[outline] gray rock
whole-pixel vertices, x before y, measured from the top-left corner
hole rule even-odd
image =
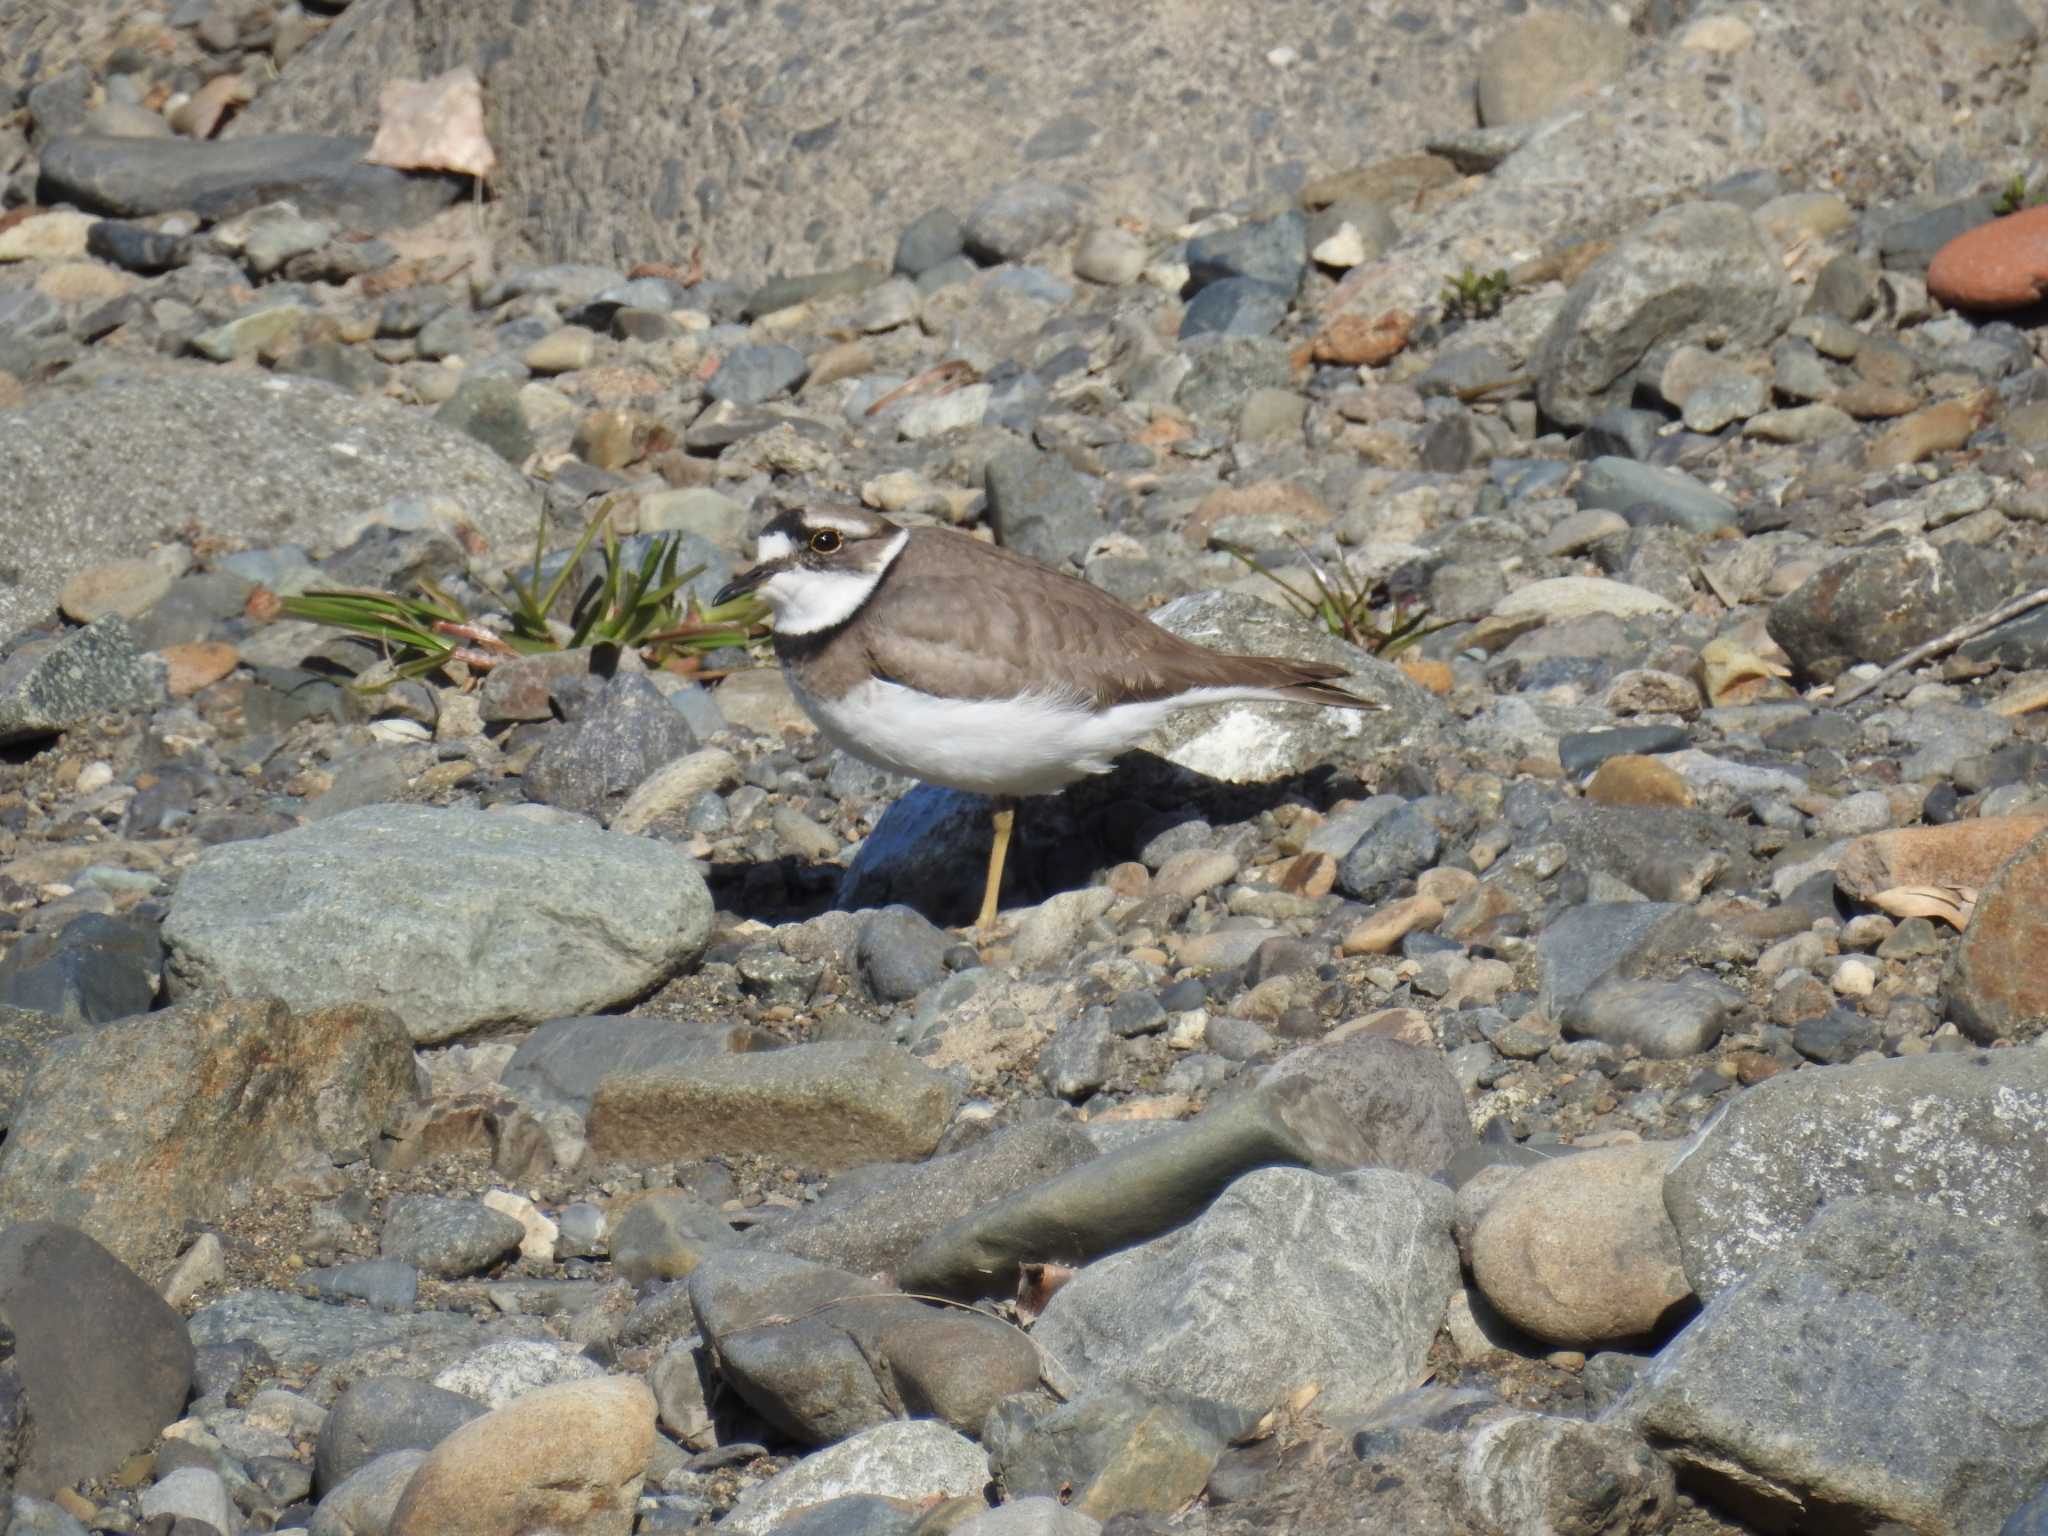
[[[159,703],[165,695],[161,668],[139,655],[126,620],[110,614],[85,627],[19,645],[0,662],[0,745],[31,741],[61,733],[87,721],[123,711],[145,709]],[[40,615],[16,609],[9,618],[7,596],[0,592],[0,628]],[[0,536],[0,555],[4,555],[7,540]]]
[[[1925,273],[1935,253],[1955,238],[1996,218],[1993,197],[1982,196],[1909,214],[1884,225],[1878,237],[1878,253],[1882,266],[1888,270]]]
[[[1441,1050],[1374,1036],[1356,1036],[1345,1040],[1302,1047],[1275,1061],[1261,1076],[1262,1085],[1294,1080],[1317,1085],[1336,1098],[1365,1145],[1358,1166],[1388,1167],[1425,1176],[1437,1174],[1475,1143],[1467,1101]]]
[[[1155,734],[1153,751],[1178,766],[1230,782],[1268,781],[1374,753],[1395,753],[1414,748],[1451,727],[1445,707],[1390,664],[1365,654],[1309,621],[1247,593],[1206,592],[1175,600],[1157,611],[1153,620],[1180,637],[1223,651],[1326,662],[1349,669],[1342,686],[1388,707],[1376,711],[1288,705],[1229,704],[1182,711]]]
[[[1458,1261],[1451,1235],[1452,1198],[1449,1190],[1407,1174],[1373,1169],[1331,1176],[1299,1169],[1267,1168],[1238,1179],[1194,1222],[1142,1246],[1089,1264],[1053,1295],[1033,1332],[1040,1347],[1084,1385],[1121,1381],[1143,1392],[1200,1396],[1251,1414],[1264,1412],[1306,1381],[1321,1384],[1325,1414],[1358,1413],[1414,1382],[1457,1280]]]
[[[1734,504],[1681,471],[1637,463],[1627,458],[1604,456],[1593,459],[1582,474],[1574,495],[1582,508],[1612,510],[1629,516],[1631,522],[1642,522],[1639,508],[1654,508],[1659,519],[1700,534],[1735,526],[1739,517]]]
[[[609,1245],[614,1272],[637,1290],[651,1280],[677,1280],[687,1278],[708,1254],[738,1242],[738,1235],[715,1209],[681,1190],[652,1190],[626,1207],[614,1223]]]
[[[1269,336],[1286,318],[1292,299],[1292,289],[1255,278],[1227,276],[1204,287],[1186,306],[1178,334],[1181,340],[1213,335],[1261,338]]]
[[[536,450],[540,442],[525,412],[520,381],[494,374],[464,378],[452,395],[433,412],[436,425],[474,440],[513,468],[522,465]]]
[[[1632,48],[1628,28],[1561,9],[1531,10],[1504,25],[1480,52],[1476,84],[1480,123],[1490,126],[1535,123],[1580,102],[1621,76]]]
[[[192,1382],[194,1351],[182,1319],[150,1286],[90,1236],[50,1221],[19,1221],[0,1232],[0,1323],[14,1340],[10,1371],[19,1385],[22,1412],[30,1431],[21,1441],[19,1463],[11,1468],[15,1489],[40,1497],[77,1483],[109,1476],[130,1456],[148,1447],[182,1409]]]
[[[0,365],[15,373],[30,375],[51,360],[64,359],[71,351],[70,328],[63,308],[48,296],[33,289],[12,287],[0,292]]]
[[[308,1536],[384,1536],[406,1487],[428,1454],[425,1449],[390,1450],[361,1465],[334,1485],[321,1500],[308,1527]]]
[[[1567,801],[1551,809],[1548,834],[1565,846],[1571,865],[1585,872],[1603,871],[1657,900],[1694,901],[1706,889],[1746,890],[1753,882],[1757,868],[1747,833],[1723,815],[1664,807],[1608,806],[1585,801]]]
[[[1746,1003],[1744,994],[1699,972],[1670,981],[1634,981],[1608,976],[1564,1006],[1557,1021],[1568,1037],[1600,1040],[1618,1046],[1632,1046],[1652,1060],[1672,1060],[1710,1050]]]
[[[445,1040],[486,1025],[534,1022],[615,1005],[639,996],[695,960],[708,940],[712,903],[695,866],[667,845],[637,838],[460,809],[386,805],[351,811],[294,832],[212,848],[184,874],[164,927],[174,989],[267,992],[304,1007],[339,999],[388,1000],[418,1041]]]
[[[236,1536],[241,1522],[220,1472],[197,1465],[180,1467],[160,1475],[152,1485],[141,1492],[138,1502],[144,1519],[153,1521],[167,1517],[174,1522],[172,1528],[184,1526],[217,1531]]]
[[[1083,1392],[1069,1401],[1051,1405],[1036,1397],[1017,1397],[997,1403],[982,1434],[995,1476],[1008,1501],[1042,1497],[1067,1500],[1073,1509],[1103,1520],[1125,1512],[1174,1513],[1198,1493],[1225,1447],[1251,1427],[1246,1415],[1215,1403],[1185,1398],[1154,1399],[1116,1384]]]
[[[550,738],[529,764],[521,781],[531,798],[604,821],[617,811],[634,789],[659,769],[697,749],[701,743],[687,720],[644,674],[620,674],[605,682],[595,701]]]
[[[318,552],[335,544],[366,514],[399,497],[446,498],[484,539],[499,549],[530,547],[539,503],[526,478],[478,444],[390,401],[362,399],[311,380],[183,366],[124,366],[41,392],[17,410],[0,412],[0,482],[10,487],[10,514],[0,532],[0,565],[21,570],[19,582],[0,588],[0,635],[44,614],[68,578],[87,563],[130,556],[151,530],[180,526],[204,505],[209,534],[227,543],[304,545]],[[91,478],[77,475],[80,462],[96,466]]]
[[[971,921],[980,901],[993,835],[990,800],[982,796],[921,783],[892,803],[858,850],[840,880],[833,904],[840,909],[857,910],[904,904],[934,919]],[[1018,820],[1022,821],[1038,808],[1035,804]],[[1012,858],[1019,850],[1013,841]]]
[[[1377,904],[1400,894],[1418,873],[1436,863],[1441,847],[1440,835],[1430,820],[1412,806],[1405,805],[1377,821],[1345,855],[1338,865],[1337,884],[1348,895],[1367,904]]]
[[[1604,979],[1618,973],[1626,976],[1641,958],[1657,949],[1660,939],[1690,919],[1685,909],[1677,904],[1644,902],[1601,902],[1568,908],[1547,926],[1538,941],[1542,971],[1539,1001],[1544,1010],[1556,1019]]]
[[[1211,335],[1183,348],[1188,357],[1188,371],[1174,390],[1174,401],[1201,420],[1234,420],[1246,397],[1261,388],[1288,389],[1292,384],[1293,369],[1287,345],[1273,336]]]
[[[608,1073],[672,1064],[763,1048],[768,1041],[745,1024],[612,1016],[551,1019],[521,1042],[499,1078],[504,1090],[530,1102],[568,1106],[582,1116],[599,1081]]]
[[[1827,565],[1773,605],[1767,621],[1771,637],[1787,651],[1801,677],[1828,682],[1849,666],[1864,661],[1883,662],[1940,634],[2008,596],[2013,582],[2009,568],[1972,545],[1957,541],[1937,547],[1917,538],[1857,551]]]
[[[1963,643],[1958,654],[1971,661],[1994,662],[2014,671],[2024,671],[2048,666],[2048,609],[2038,609],[2010,621]]]
[[[1667,209],[1616,242],[1573,286],[1532,362],[1544,413],[1567,426],[1584,425],[1606,408],[1629,405],[1633,372],[1654,346],[1712,339],[1725,348],[1767,347],[1794,314],[1794,298],[1779,260],[1766,246],[1747,212],[1733,204],[1694,202]]]
[[[776,1428],[807,1444],[826,1444],[905,1415],[931,1416],[977,1429],[998,1398],[1034,1387],[1041,1369],[1036,1352],[1019,1331],[978,1312],[927,1306],[906,1297],[877,1297],[871,1280],[785,1255],[739,1248],[713,1255],[692,1274],[690,1300],[725,1381]]]
[[[411,1196],[395,1201],[382,1231],[381,1255],[405,1262],[427,1273],[444,1278],[459,1278],[484,1272],[517,1253],[524,1231],[517,1219],[475,1201],[426,1196]]]
[[[217,223],[281,199],[292,202],[301,214],[372,232],[418,224],[467,194],[468,178],[450,175],[410,173],[365,162],[366,139],[298,134],[209,140],[121,137],[80,134],[53,139],[41,152],[38,198],[47,204],[66,203],[90,211],[127,219],[186,209]]]
[[[953,1529],[957,1536],[1095,1536],[1103,1529],[1102,1522],[1068,1505],[1059,1497],[1050,1494],[1006,1502],[998,1507],[973,1516]]]
[[[146,1011],[154,1000],[163,969],[163,949],[156,926],[130,918],[85,912],[56,930],[38,929],[18,939],[0,961],[0,1005],[43,1012],[72,1026],[101,1023]]]
[[[1709,1300],[1754,1271],[1767,1256],[1788,1246],[1815,1211],[1831,1202],[1863,1194],[1904,1195],[1999,1230],[2023,1230],[2048,1170],[2048,1143],[2037,1132],[2048,1113],[2048,1062],[2038,1050],[2001,1050],[1923,1056],[1780,1075],[1744,1091],[1701,1130],[1667,1175],[1664,1200],[1679,1234],[1686,1275],[1696,1293]]]
[[[893,264],[894,270],[916,279],[963,253],[964,235],[960,221],[948,208],[932,208],[904,227],[896,246]]]
[[[2048,1536],[2048,1483],[2043,1483],[2025,1503],[2011,1514],[1999,1530],[1999,1536]]]
[[[131,1264],[168,1259],[189,1221],[222,1219],[236,1200],[314,1153],[339,1163],[365,1157],[396,1110],[414,1091],[412,1051],[395,1019],[379,1010],[349,1007],[297,1014],[270,998],[190,1005],[90,1028],[50,1047],[37,1063],[0,1151],[0,1222],[53,1219],[84,1230]]]
[[[1233,1180],[1258,1167],[1282,1163],[1329,1169],[1355,1168],[1366,1159],[1367,1141],[1340,1098],[1298,1078],[1261,1086],[1248,1093],[970,1213],[921,1242],[899,1265],[898,1280],[906,1289],[972,1296],[1013,1294],[1022,1263],[1042,1261],[1081,1263],[1155,1237],[1199,1216]]]
[[[747,1489],[719,1525],[734,1536],[773,1536],[793,1512],[832,1499],[859,1494],[915,1500],[980,1495],[990,1472],[985,1454],[969,1439],[930,1419],[879,1424],[801,1460],[773,1478]]]
[[[798,385],[809,371],[803,354],[783,343],[744,345],[727,354],[705,388],[712,399],[744,405],[758,405]]]
[[[1054,1097],[1078,1103],[1107,1084],[1119,1059],[1119,1038],[1111,1028],[1108,1010],[1096,1006],[1059,1025],[1038,1052],[1037,1071],[1040,1080]]]
[[[962,246],[969,255],[987,264],[1021,261],[1039,249],[1061,241],[1072,235],[1080,211],[1072,193],[1057,185],[1025,178],[994,189],[973,208],[962,224]]]
[[[1681,750],[1690,742],[1689,734],[1683,726],[1649,725],[1590,732],[1575,732],[1559,737],[1558,753],[1560,765],[1568,777],[1579,778],[1610,758],[1624,755],[1665,753]]]
[[[1616,406],[1600,411],[1587,423],[1575,446],[1580,455],[1588,458],[1615,457],[1638,461],[1649,459],[1655,451],[1665,419],[1659,412]]]
[[[873,913],[862,922],[857,940],[856,961],[871,994],[883,1004],[908,1001],[950,974],[944,959],[956,940],[909,907],[891,906]]]
[[[1053,567],[1080,566],[1094,542],[1108,530],[1088,483],[1058,455],[1021,447],[990,457],[984,473],[989,522],[1003,546]]]
[[[759,318],[808,301],[855,297],[868,292],[884,282],[888,276],[875,264],[861,264],[841,269],[773,278],[749,296],[743,309],[747,318]],[[735,374],[733,382],[738,382],[748,372],[771,374],[788,365],[788,358],[756,357],[742,365],[742,373]],[[792,349],[776,344],[765,347],[746,345],[736,351],[755,353],[784,353]]]
[[[331,1301],[360,1300],[385,1310],[402,1311],[410,1309],[417,1300],[419,1272],[413,1265],[389,1259],[375,1259],[307,1269],[300,1278],[318,1296]]]
[[[932,1234],[972,1213],[1096,1158],[1097,1147],[1079,1127],[1066,1121],[1045,1121],[998,1132],[972,1148],[899,1170],[877,1185],[835,1185],[823,1201],[800,1212],[763,1238],[769,1247],[861,1274],[891,1270]]]
[[[1614,1414],[1652,1438],[1686,1483],[1721,1491],[1739,1486],[1744,1508],[1764,1528],[1829,1508],[1851,1529],[1895,1528],[1944,1533],[1991,1532],[2048,1473],[2048,1425],[2039,1413],[2040,1318],[2048,1312],[2048,1251],[2026,1225],[1995,1226],[1930,1204],[1888,1196],[1837,1198],[1710,1303],[1704,1313],[1662,1352]]]
[[[1211,285],[1232,278],[1253,279],[1291,293],[1299,284],[1307,268],[1307,220],[1301,212],[1291,211],[1274,218],[1250,222],[1189,240],[1185,254],[1190,283],[1197,292]]]
[[[50,1046],[75,1031],[76,1023],[43,1011],[0,1006],[0,1133],[10,1124],[32,1072]]]
[[[376,1376],[353,1384],[335,1400],[318,1434],[315,1452],[315,1489],[324,1495],[379,1457],[398,1451],[429,1450],[453,1430],[488,1411],[475,1399],[404,1376]]]
[[[1826,1065],[1846,1064],[1865,1051],[1878,1049],[1883,1041],[1878,1022],[1846,1008],[1837,1007],[1815,1017],[1801,1019],[1793,1026],[1793,1047],[1809,1060]]]
[[[616,1073],[602,1079],[592,1099],[588,1126],[592,1149],[600,1157],[647,1163],[700,1156],[754,1153],[811,1168],[834,1170],[877,1161],[915,1160],[932,1152],[959,1097],[957,1085],[895,1047],[868,1043],[828,1042]]]
[[[406,1314],[332,1305],[312,1298],[262,1289],[238,1291],[192,1315],[188,1330],[203,1359],[210,1348],[259,1349],[266,1375],[281,1368],[305,1376],[307,1395],[332,1395],[367,1378],[402,1371],[432,1373],[467,1356],[494,1340],[528,1337],[540,1331],[537,1319],[494,1318],[482,1321],[470,1314],[420,1308]]]

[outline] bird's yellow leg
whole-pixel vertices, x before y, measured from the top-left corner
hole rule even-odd
[[[998,801],[992,816],[994,833],[982,906],[975,927],[986,936],[996,919],[1001,881],[1015,817],[1015,805],[1008,801]]]

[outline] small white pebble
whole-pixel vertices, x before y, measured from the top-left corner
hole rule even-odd
[[[113,771],[111,765],[103,760],[96,760],[87,764],[79,771],[75,786],[77,793],[88,794],[104,788],[113,781]]]
[[[1831,979],[1833,990],[1838,994],[1847,997],[1866,997],[1873,992],[1877,978],[1876,971],[1870,963],[1859,958],[1850,958],[1837,965]]]
[[[1284,45],[1271,50],[1265,55],[1267,63],[1277,69],[1286,69],[1297,63],[1301,57],[1297,49]]]

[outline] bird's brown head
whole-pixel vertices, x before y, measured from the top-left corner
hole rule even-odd
[[[728,584],[715,597],[719,605],[755,591],[770,607],[776,632],[786,635],[817,634],[846,622],[864,604],[908,538],[906,531],[884,518],[860,508],[790,508],[776,515],[757,536],[756,565]]]

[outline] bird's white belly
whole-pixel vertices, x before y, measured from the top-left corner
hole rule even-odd
[[[842,749],[878,767],[947,787],[994,796],[1050,793],[1082,777],[1107,772],[1116,757],[1135,746],[1178,708],[1259,694],[1227,689],[1094,711],[1051,694],[992,700],[951,700],[878,679],[867,680],[836,700],[811,696],[791,678],[793,694],[827,738]]]

